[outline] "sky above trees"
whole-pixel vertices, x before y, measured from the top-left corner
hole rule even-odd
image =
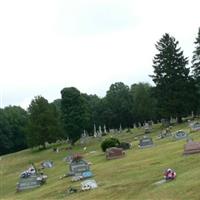
[[[183,1],[179,0],[153,0],[149,1],[141,0],[78,0],[71,1],[67,0],[37,0],[33,1],[27,0],[11,0],[7,1],[0,1],[0,63],[1,73],[0,84],[1,106],[14,105],[19,105],[25,108],[29,105],[34,96],[41,95],[51,101],[61,97],[60,92],[62,88],[74,86],[83,92],[104,96],[109,87],[112,83],[121,81],[128,85],[139,82],[148,82],[153,84],[149,75],[153,73],[152,62],[154,56],[156,52],[155,44],[162,36],[166,32],[173,36],[180,42],[180,46],[184,52],[184,55],[189,57],[189,64],[194,50],[194,42],[197,35],[199,25],[200,14],[199,10],[200,4],[198,0]]]

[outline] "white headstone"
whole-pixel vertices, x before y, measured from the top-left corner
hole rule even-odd
[[[105,123],[104,125],[104,133],[107,133]]]
[[[96,125],[94,123],[94,137],[96,137],[97,136]]]

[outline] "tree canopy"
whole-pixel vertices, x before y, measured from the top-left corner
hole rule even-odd
[[[59,121],[59,115],[57,111],[55,106],[53,104],[49,104],[47,100],[40,96],[36,96],[32,101],[28,109],[29,121],[28,120],[27,131],[27,138],[29,146],[32,147],[41,145],[44,149],[45,147],[45,142],[55,142],[56,140],[61,138],[62,130]]]
[[[183,56],[183,52],[180,47],[178,47],[179,42],[175,40],[175,38],[166,33],[156,44],[156,48],[158,52],[155,56],[153,61],[154,75],[151,76],[156,86],[155,89],[155,93],[159,107],[159,111],[162,116],[166,118],[170,118],[170,116],[174,117],[178,117],[179,122],[182,116],[189,112],[190,96],[190,92],[189,94],[191,84],[190,83],[189,68],[185,67],[188,63],[188,58]]]

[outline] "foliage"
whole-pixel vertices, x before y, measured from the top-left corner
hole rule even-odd
[[[129,91],[129,87],[123,83],[122,82],[118,82],[113,84],[112,84],[107,92],[106,97],[106,98],[108,109],[110,112],[110,120],[111,122],[110,127],[116,128],[120,128],[119,127],[121,123],[122,127],[130,127],[132,124],[132,115],[131,111],[132,103],[132,99]]]
[[[0,155],[2,154],[9,153],[11,148],[12,150],[14,146],[14,144],[12,140],[12,134],[11,129],[9,125],[8,121],[5,116],[5,112],[4,114],[3,109],[0,109]]]
[[[69,137],[70,140],[73,145],[80,137],[87,125],[90,118],[87,104],[83,96],[80,92],[80,91],[73,87],[69,87],[71,88],[64,88],[61,92],[62,97],[61,101],[62,119],[63,117],[64,128],[66,136],[64,137]]]
[[[21,150],[27,147],[26,140],[24,133],[24,127],[26,126],[27,122],[27,115],[26,111],[19,107],[15,106],[10,106],[9,107],[5,107],[5,108],[0,110],[0,154],[10,153]]]
[[[200,29],[199,27],[198,34],[198,35],[195,42],[194,43],[196,46],[194,52],[193,50],[192,64],[193,72],[195,79],[199,81],[200,79]]]
[[[196,106],[195,111],[195,113],[200,113],[199,104],[200,106],[200,99],[199,101],[200,97],[200,29],[199,27],[198,34],[198,35],[194,43],[196,46],[195,45],[195,50],[193,51],[192,64],[193,74],[195,85],[195,89],[196,89],[195,93],[196,95],[194,100],[193,101]]]
[[[20,107],[16,106],[11,106],[4,108],[4,110],[5,116],[9,124],[11,130],[12,136],[12,141],[14,146],[12,152],[20,150],[27,148],[27,144],[25,134],[25,127],[27,124],[27,117],[28,119],[27,113],[25,110]]]
[[[155,89],[155,94],[157,99],[159,111],[162,117],[168,118],[173,117],[178,117],[178,121],[181,122],[181,117],[189,112],[191,108],[190,105],[191,96],[190,92],[192,89],[191,79],[189,75],[189,69],[185,67],[188,63],[188,58],[183,56],[183,52],[178,46],[178,41],[175,40],[175,38],[166,33],[156,44],[156,48],[158,52],[155,56],[153,61],[154,75],[151,76],[156,86]]]
[[[62,132],[59,121],[59,116],[57,111],[54,105],[53,104],[49,104],[47,100],[40,96],[36,96],[32,101],[28,109],[29,119],[28,124],[26,129],[27,135],[27,140],[30,147],[34,147],[37,146],[42,145],[43,148],[45,148],[45,142],[50,142],[48,143],[54,142],[61,137],[62,133]]]
[[[156,120],[156,100],[153,96],[153,88],[147,83],[137,83],[139,84],[135,84],[131,85],[131,93],[133,100],[132,112],[134,116],[134,121],[137,122],[143,122],[149,120]]]
[[[101,144],[101,148],[103,152],[105,152],[107,148],[114,147],[118,147],[116,146],[120,145],[120,143],[118,139],[116,138],[106,138]]]

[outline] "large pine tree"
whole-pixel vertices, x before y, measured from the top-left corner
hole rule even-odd
[[[156,44],[156,48],[158,51],[153,60],[154,75],[151,76],[156,86],[155,89],[155,94],[157,98],[158,102],[158,107],[159,113],[162,117],[169,118],[170,116],[174,117],[178,117],[178,121],[180,122],[183,115],[187,114],[190,110],[190,102],[189,104],[190,99],[191,81],[190,83],[189,69],[185,67],[188,63],[188,58],[184,57],[183,52],[178,46],[179,42],[175,40],[175,38],[166,33]]]
[[[195,46],[196,44],[195,51],[193,51],[192,63],[193,73],[196,80],[199,81],[200,79],[200,29],[199,27],[198,35],[195,42],[194,41]]]
[[[199,104],[200,106],[200,99],[199,101],[200,97],[200,29],[199,27],[198,34],[198,35],[194,43],[195,45],[195,50],[193,51],[192,64],[192,71],[194,79],[195,85],[195,90],[196,88],[195,95],[196,95],[195,102],[196,104],[195,113],[200,113]]]

